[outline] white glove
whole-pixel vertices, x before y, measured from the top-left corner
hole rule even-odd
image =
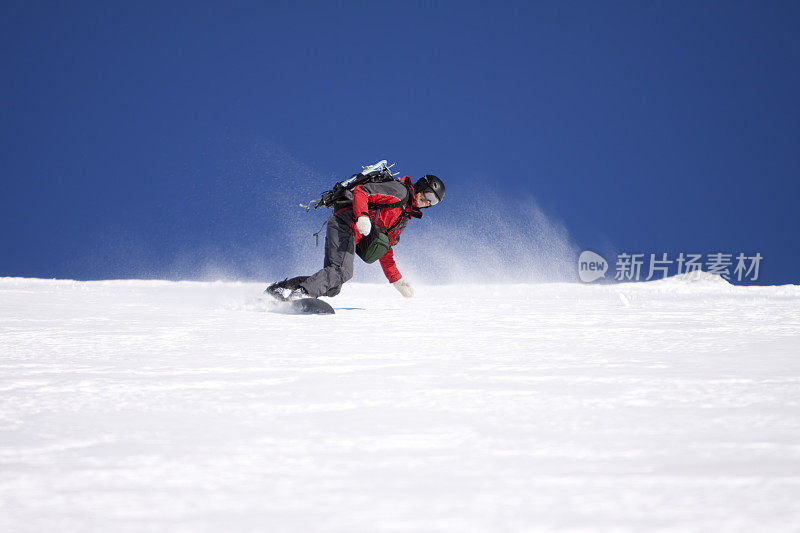
[[[414,290],[410,283],[404,278],[403,278],[391,283],[404,297],[409,298],[414,296]]]
[[[369,234],[372,226],[369,217],[365,216],[359,216],[356,221],[356,226],[359,232],[364,236]]]

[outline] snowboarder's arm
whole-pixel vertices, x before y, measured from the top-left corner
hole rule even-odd
[[[363,190],[360,185],[354,188],[352,192],[353,194],[353,210],[356,218],[363,216],[369,216],[368,202],[369,202],[367,194]]]
[[[393,258],[393,251],[390,247],[379,260],[381,266],[386,277],[390,283],[393,283],[402,277],[397,267]]]

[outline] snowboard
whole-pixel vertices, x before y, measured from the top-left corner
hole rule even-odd
[[[304,298],[283,302],[278,302],[278,312],[286,314],[335,314],[334,310],[328,303],[316,298]]]

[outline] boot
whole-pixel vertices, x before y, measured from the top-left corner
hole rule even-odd
[[[297,288],[305,281],[310,277],[308,276],[299,276],[285,280],[284,281],[284,288],[291,289],[293,290]]]
[[[310,276],[299,276],[274,283],[267,287],[267,289],[263,292],[281,301],[287,301],[291,299],[297,299],[307,297],[308,295],[304,289],[300,288],[300,284],[306,280]],[[294,294],[298,290],[303,292],[298,292]]]
[[[286,280],[282,282],[278,282],[274,283],[267,287],[264,293],[269,295],[280,301],[286,301],[284,294],[285,290],[283,284]]]

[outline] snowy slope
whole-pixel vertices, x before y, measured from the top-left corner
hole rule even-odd
[[[328,532],[435,531],[799,531],[800,520],[800,287],[734,287],[716,278],[598,286],[567,284],[417,287],[418,298],[403,300],[389,285],[350,284],[333,303],[335,316],[292,316],[270,313],[257,284],[142,281],[79,282],[4,278],[0,288],[0,531],[257,531]]]

